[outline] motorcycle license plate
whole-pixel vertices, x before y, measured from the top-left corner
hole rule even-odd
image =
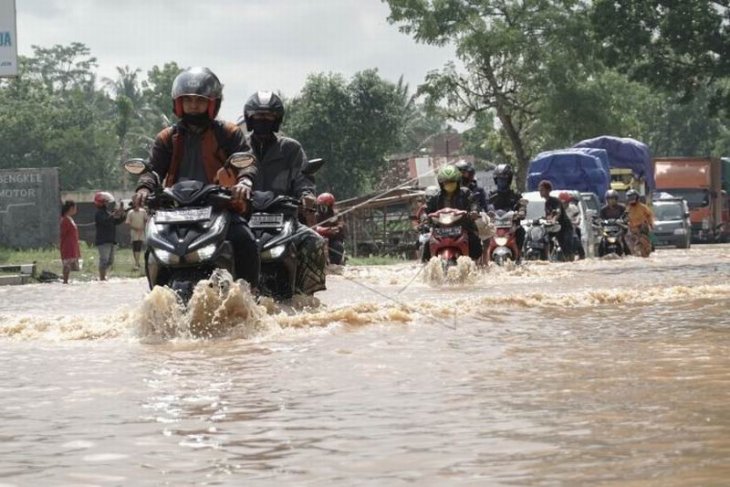
[[[438,227],[434,229],[435,234],[440,237],[456,237],[461,235],[462,231],[461,227]]]
[[[251,217],[249,221],[249,228],[275,228],[283,226],[284,219],[284,215],[282,214],[254,213]]]
[[[187,208],[172,210],[158,211],[155,216],[156,223],[179,223],[203,221],[210,219],[212,212],[212,207],[207,207],[203,208]]]

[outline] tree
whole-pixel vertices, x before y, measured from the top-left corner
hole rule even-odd
[[[379,179],[386,162],[385,155],[396,150],[401,139],[402,119],[402,97],[396,85],[381,78],[375,69],[356,73],[349,82],[340,74],[317,74],[309,76],[299,96],[290,101],[282,131],[300,141],[310,157],[323,157],[328,162],[317,176],[318,188],[335,192],[339,198],[355,196],[372,189]]]
[[[159,130],[170,125],[173,118],[171,95],[172,85],[175,78],[183,70],[175,61],[166,63],[162,67],[154,66],[147,72],[147,79],[142,82],[143,93],[146,103],[149,107],[150,120],[153,129]]]
[[[437,45],[454,44],[463,69],[457,69],[456,63],[448,63],[442,70],[429,73],[420,89],[434,105],[445,105],[449,116],[461,121],[473,120],[478,114],[494,111],[499,124],[499,130],[509,143],[510,153],[505,154],[516,163],[518,184],[522,184],[530,157],[536,147],[531,139],[539,120],[546,87],[557,66],[579,66],[583,53],[571,49],[574,44],[590,45],[587,40],[581,38],[586,17],[581,14],[581,3],[565,0],[424,0],[416,2],[409,0],[384,0],[391,8],[390,21],[400,25],[401,31],[412,34],[417,41]]]
[[[35,56],[19,58],[19,77],[0,83],[0,145],[4,149],[3,167],[59,167],[61,188],[66,190],[99,187],[116,187],[119,183],[119,172],[114,156],[116,145],[111,119],[112,103],[105,94],[94,88],[95,73],[91,70],[95,65],[86,47],[80,43],[69,46],[55,46],[49,49],[34,48]]]
[[[614,66],[626,73],[633,79],[643,81],[671,92],[683,91],[682,101],[686,101],[704,87],[713,86],[714,95],[710,98],[713,105],[720,99],[726,108],[730,107],[730,91],[723,85],[715,85],[715,81],[728,77],[730,72],[730,10],[727,1],[687,0],[595,0],[593,4],[592,21],[596,36],[601,44],[603,57],[609,66]]]

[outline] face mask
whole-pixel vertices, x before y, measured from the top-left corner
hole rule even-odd
[[[499,191],[505,191],[509,189],[509,183],[506,179],[500,178],[499,178],[495,180],[497,187]]]
[[[253,131],[254,135],[259,136],[269,136],[273,134],[276,122],[271,120],[253,119],[249,119],[250,123],[248,128]]]
[[[205,112],[198,114],[183,114],[182,120],[186,124],[192,126],[200,127],[204,127],[210,124],[210,120],[207,113]]]
[[[447,182],[445,183],[444,184],[444,190],[448,193],[452,193],[456,191],[458,187],[459,186],[457,182]]]

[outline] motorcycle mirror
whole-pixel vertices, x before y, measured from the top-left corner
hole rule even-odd
[[[243,169],[250,166],[255,163],[256,159],[254,155],[249,152],[236,152],[231,155],[226,162],[227,165],[234,167],[238,169]]]
[[[146,172],[151,172],[152,170],[148,163],[144,159],[138,158],[134,158],[126,161],[123,164],[124,169],[129,173],[134,175],[138,175],[142,174]]]
[[[316,158],[314,159],[310,159],[302,170],[301,172],[305,175],[311,176],[321,169],[325,162],[325,160],[321,158]]]

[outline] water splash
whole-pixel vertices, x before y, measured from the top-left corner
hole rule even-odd
[[[249,285],[243,281],[234,281],[225,270],[225,274],[213,275],[210,279],[197,282],[187,308],[183,307],[174,292],[168,288],[156,287],[147,295],[140,309],[136,320],[138,336],[142,338],[160,339],[181,338],[214,338],[226,335],[247,338],[266,328],[266,308],[258,305],[250,292]]]
[[[478,279],[479,273],[478,268],[472,259],[467,256],[460,256],[457,260],[456,265],[447,266],[445,270],[441,258],[434,256],[424,265],[426,266],[423,272],[423,281],[432,286],[449,285],[461,285],[473,283]]]

